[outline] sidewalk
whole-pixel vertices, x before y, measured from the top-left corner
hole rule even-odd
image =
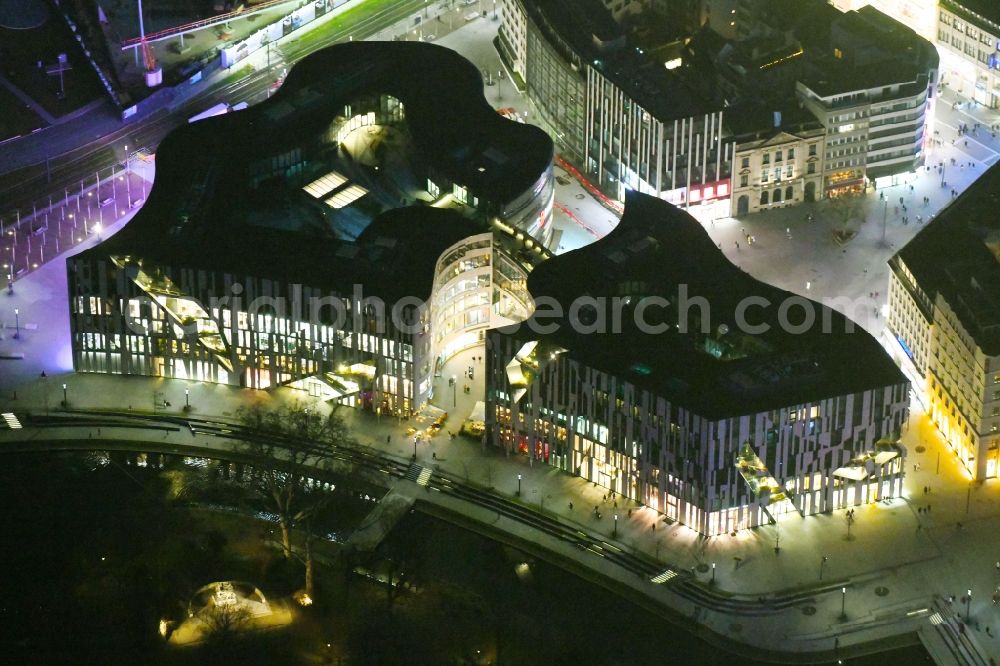
[[[773,649],[814,650],[839,633],[841,646],[918,627],[927,617],[906,615],[931,605],[932,596],[961,595],[970,585],[974,591],[971,614],[981,627],[999,628],[989,596],[1000,575],[994,569],[995,553],[1000,552],[1000,494],[993,484],[972,491],[969,513],[965,514],[965,481],[952,457],[943,455],[939,474],[932,465],[940,445],[925,416],[916,415],[903,441],[912,449],[922,444],[928,448],[912,457],[922,460],[921,470],[907,480],[909,500],[860,508],[848,542],[843,512],[804,518],[794,515],[781,519],[777,527],[765,527],[731,536],[705,538],[680,525],[667,525],[651,510],[621,501],[616,509],[601,489],[546,465],[532,465],[522,456],[507,457],[461,436],[452,440],[444,433],[418,445],[418,463],[515,498],[520,474],[522,492],[517,500],[554,518],[606,536],[607,540],[679,568],[692,570],[705,585],[711,580],[710,563],[717,563],[714,590],[748,600],[803,591],[801,602],[783,610],[736,616],[729,610],[700,610],[699,622],[726,634],[736,618],[746,629],[745,640]],[[160,412],[182,415],[187,387],[194,417],[232,418],[238,406],[252,401],[279,402],[307,398],[299,391],[281,390],[266,394],[228,387],[154,378],[130,378],[64,373],[20,384],[15,401],[10,388],[4,388],[0,405],[5,410],[58,410],[64,382],[69,405],[75,409],[128,409],[151,412],[156,401],[167,400],[171,405]],[[361,444],[406,459],[412,454],[412,440],[404,431],[414,423],[339,408]],[[912,497],[924,502],[923,485],[932,484],[933,520],[924,517],[920,531]],[[842,585],[848,588],[845,606],[852,623],[847,633],[837,621]],[[515,530],[524,538],[539,539],[529,527],[504,524],[504,529]],[[992,639],[977,632],[976,637],[996,656],[1000,650]],[[699,607],[686,599],[671,597],[673,607]],[[584,565],[607,569],[597,559],[584,559]],[[781,552],[775,555],[773,543],[780,529]],[[592,517],[594,504],[604,513],[600,521]],[[457,429],[458,423],[450,417],[444,431]],[[184,432],[175,435],[186,443],[190,436]],[[784,646],[777,636],[796,640]],[[613,515],[619,515],[616,537]]]
[[[969,162],[970,156],[946,142],[928,157],[929,166],[944,161],[947,187],[941,187],[941,175],[933,168],[918,171],[912,183],[884,188],[885,201],[879,200],[879,192],[868,192],[862,203],[862,223],[855,225],[857,236],[840,248],[834,241],[833,232],[838,226],[829,211],[827,201],[778,209],[741,218],[723,218],[706,229],[732,263],[760,280],[815,300],[849,298],[869,301],[873,309],[853,313],[844,311],[844,305],[833,301],[833,307],[852,317],[877,338],[884,327],[889,279],[887,261],[952,201],[951,189],[962,191],[986,170],[980,163],[973,167],[950,166],[952,156],[959,164]],[[748,248],[745,242],[745,234],[753,235],[757,241]],[[899,206],[900,196],[908,209],[905,214]],[[904,213],[909,219],[909,225],[901,223]],[[921,202],[925,195],[931,200],[926,206]],[[915,221],[919,214],[924,223]]]
[[[54,124],[58,121],[49,112],[7,78],[0,74],[0,84],[7,88],[9,91],[41,117],[44,121],[50,125]]]

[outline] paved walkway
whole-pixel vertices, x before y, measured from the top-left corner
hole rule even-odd
[[[555,518],[604,535],[607,540],[692,572],[707,585],[712,578],[710,563],[715,563],[715,590],[749,600],[801,594],[801,601],[783,610],[752,614],[725,608],[711,611],[673,595],[666,601],[686,614],[697,612],[698,620],[717,631],[731,634],[734,622],[745,628],[744,639],[763,648],[794,650],[828,649],[834,635],[840,635],[841,647],[925,625],[934,596],[962,595],[967,587],[974,589],[972,615],[978,626],[999,628],[989,596],[1000,577],[993,564],[1000,549],[999,491],[994,484],[964,492],[969,487],[953,458],[943,453],[939,469],[936,455],[942,448],[926,418],[914,415],[904,441],[912,449],[926,447],[911,458],[922,462],[920,471],[908,476],[907,499],[860,508],[849,541],[843,512],[805,518],[794,515],[782,518],[777,526],[707,539],[680,525],[666,525],[658,514],[630,503],[612,504],[602,498],[602,489],[544,465],[532,465],[521,456],[506,457],[467,438],[441,434],[417,446],[418,463],[516,498],[520,474],[520,502]],[[282,402],[305,397],[299,391],[283,390],[266,394],[220,386],[150,378],[121,378],[63,373],[19,384],[16,400],[10,387],[3,388],[2,410],[57,410],[64,392],[72,408],[110,408],[152,412],[157,401],[168,400],[167,413],[182,414],[187,388],[195,417],[231,418],[238,406],[252,400]],[[361,443],[404,459],[412,455],[412,440],[405,429],[426,424],[391,419],[340,408]],[[842,584],[848,588],[845,605],[850,622],[845,626],[838,621]],[[525,527],[505,523],[502,527],[536,542],[539,537]],[[975,631],[975,639],[999,657],[996,640]],[[449,507],[483,521],[480,509],[453,504]],[[929,516],[915,514],[915,506],[930,503],[933,507]],[[597,559],[585,558],[583,564],[607,570]],[[594,519],[592,506],[600,505],[604,518]],[[188,443],[188,433],[169,435]],[[448,421],[444,431],[456,429],[459,423]],[[780,553],[774,553],[775,539],[780,539]],[[930,495],[923,495],[923,485],[931,486]],[[465,412],[461,402],[455,414]],[[620,516],[615,530],[613,515]]]

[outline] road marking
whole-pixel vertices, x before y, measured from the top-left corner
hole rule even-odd
[[[678,573],[672,569],[668,569],[650,579],[652,583],[657,584],[661,584],[665,583],[678,575]]]
[[[427,486],[433,471],[429,468],[423,468],[420,473],[416,481],[419,485],[423,486]]]
[[[3,413],[2,417],[8,428],[13,429],[21,429],[22,425],[14,413]]]
[[[995,157],[998,153],[988,146],[980,142],[973,138],[970,139],[967,133],[956,138],[956,142],[960,139],[967,141],[971,141],[977,145],[978,145]],[[937,124],[953,130],[957,132],[957,128],[938,119]],[[952,146],[958,149],[960,149],[957,143],[953,143]]]
[[[945,621],[938,611],[929,617],[929,620],[932,625],[939,625],[944,623]]]

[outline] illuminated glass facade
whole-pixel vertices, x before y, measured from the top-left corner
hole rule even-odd
[[[580,250],[553,258],[532,270],[527,288],[539,301],[535,314],[518,328],[487,331],[486,429],[488,441],[497,447],[564,470],[652,508],[704,534],[715,535],[769,523],[784,513],[816,514],[902,495],[906,451],[897,441],[908,417],[909,384],[878,343],[838,312],[752,279],[728,262],[698,222],[680,210],[648,195],[629,193],[621,223],[608,236]],[[780,312],[792,305],[815,315],[793,325]],[[747,302],[756,303],[752,327],[741,313]]]
[[[539,129],[502,119],[483,99],[478,71],[453,51],[426,44],[348,44],[321,51],[297,64],[278,94],[252,109],[187,125],[166,138],[159,151],[157,181],[143,210],[118,235],[68,260],[73,355],[76,371],[183,378],[260,389],[289,384],[319,397],[393,413],[409,414],[429,400],[435,366],[483,335],[484,328],[527,316],[526,275],[533,263],[546,259],[552,234],[552,142]]]

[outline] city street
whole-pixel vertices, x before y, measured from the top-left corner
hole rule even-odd
[[[309,34],[293,33],[268,49],[262,49],[250,55],[231,71],[220,69],[217,61],[206,67],[201,82],[160,90],[148,113],[123,122],[119,111],[108,101],[73,119],[11,142],[0,144],[0,219],[13,218],[15,209],[29,210],[33,203],[37,205],[51,193],[78,186],[79,181],[124,160],[124,145],[155,151],[160,141],[174,128],[185,123],[190,116],[223,101],[232,105],[241,102],[256,103],[268,97],[275,81],[289,64],[322,47],[350,39],[389,38],[394,31],[403,33],[412,20],[410,13],[417,0],[410,0],[395,5],[376,17],[369,17],[361,24],[349,23],[335,30],[322,30],[322,39],[305,39]],[[325,23],[322,19],[315,22],[320,28]]]

